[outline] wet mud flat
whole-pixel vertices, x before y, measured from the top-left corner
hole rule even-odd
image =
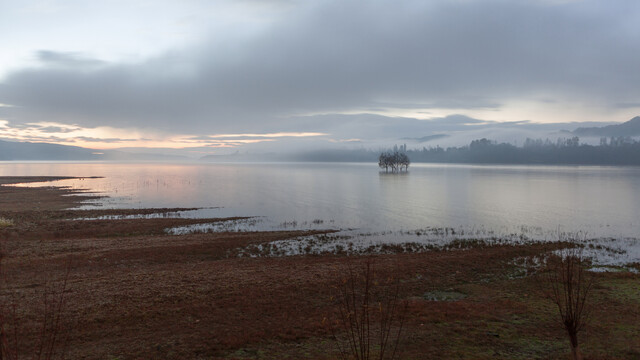
[[[398,277],[401,297],[409,305],[398,358],[536,359],[567,358],[570,346],[556,318],[554,305],[545,299],[526,261],[567,246],[561,243],[514,245],[501,244],[493,245],[470,241],[454,250],[407,252],[400,247],[396,253],[354,256],[336,253],[290,256],[243,257],[244,250],[258,245],[328,233],[334,230],[194,233],[174,235],[165,231],[173,227],[238,219],[200,219],[157,217],[126,218],[127,215],[161,214],[189,209],[71,210],[92,196],[63,188],[26,188],[9,185],[18,182],[48,180],[41,178],[0,178],[0,218],[8,220],[0,229],[3,252],[0,295],[6,319],[4,327],[15,334],[22,357],[30,357],[37,346],[47,303],[46,294],[64,294],[64,303],[60,311],[59,339],[63,339],[68,358],[103,359],[303,359],[332,359],[339,356],[326,321],[335,317],[339,309],[332,296],[348,267],[357,268],[372,259],[379,277]],[[637,359],[640,355],[640,274],[628,271],[613,271],[595,274],[598,281],[593,292],[593,312],[582,341],[582,350],[588,359]],[[117,220],[100,217],[124,215]]]

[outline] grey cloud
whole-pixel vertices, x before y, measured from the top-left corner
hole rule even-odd
[[[31,127],[41,132],[50,133],[69,133],[81,130],[81,128],[69,128],[65,127],[50,126],[46,126],[42,127]]]
[[[379,107],[374,109],[384,110],[390,108],[393,109],[495,109],[500,108],[502,104],[484,99],[475,97],[477,98],[468,98],[452,99],[436,102],[414,103],[403,103],[381,102],[375,102],[374,105]]]
[[[36,55],[39,61],[48,65],[52,65],[77,68],[80,67],[92,67],[106,64],[107,63],[98,59],[93,59],[82,55],[82,54],[70,52],[58,52],[45,50],[41,50],[36,53]]]
[[[2,115],[13,123],[45,120],[91,127],[104,126],[149,128],[186,133],[240,132],[307,131],[320,128],[337,136],[349,136],[338,131],[370,133],[377,129],[357,129],[362,123],[356,118],[341,118],[354,122],[347,124],[321,117],[310,120],[291,115],[310,113],[328,113],[357,109],[380,108],[380,103],[409,107],[420,104],[449,107],[497,107],[510,99],[579,98],[587,102],[609,104],[631,102],[639,97],[640,28],[637,24],[640,2],[633,0],[567,2],[493,0],[489,1],[361,1],[335,0],[291,5],[287,14],[258,37],[240,41],[231,35],[228,43],[209,43],[199,48],[176,50],[145,62],[132,64],[108,64],[79,71],[72,66],[46,66],[51,63],[71,64],[87,60],[65,53],[39,52],[46,65],[11,73],[0,86],[0,102],[18,106],[0,109]],[[395,134],[398,121],[378,125]]]
[[[491,132],[506,134],[501,139],[505,142],[508,134],[525,133],[534,138],[541,137],[564,130],[573,130],[582,126],[600,126],[609,125],[610,123],[579,122],[565,123],[535,123],[527,120],[507,122],[500,122],[479,120],[462,115],[454,115],[428,120],[400,117],[389,117],[367,114],[357,115],[325,115],[293,118],[285,125],[293,131],[301,131],[305,129],[318,132],[331,132],[334,137],[338,136],[342,138],[357,138],[370,140],[388,140],[409,137],[416,138],[438,134],[468,134],[469,141],[482,137],[492,137]]]
[[[109,138],[98,138],[92,137],[78,136],[80,137],[75,137],[71,139],[74,141],[81,140],[87,142],[91,142],[110,143],[129,142],[133,142],[140,141],[137,139],[131,139]]]
[[[81,128],[77,127],[69,127],[49,126],[45,126],[36,124],[28,123],[24,124],[18,123],[9,123],[10,127],[14,129],[23,130],[34,130],[39,132],[48,133],[69,133],[81,130]]]
[[[203,135],[201,136],[195,136],[189,137],[185,140],[196,141],[208,141],[214,139],[210,136]]]
[[[347,138],[374,139],[392,139],[418,135],[424,136],[436,133],[463,131],[488,127],[498,123],[487,122],[462,115],[455,115],[429,120],[424,120],[402,117],[391,117],[368,114],[360,114],[356,115],[325,115],[302,117],[295,117],[282,124],[292,131],[309,131],[329,133],[334,137]]]
[[[619,108],[640,108],[640,102],[635,102],[637,103],[618,103],[615,105]]]
[[[46,142],[50,143],[65,142],[76,142],[73,140],[71,140],[55,136],[38,136],[28,135],[23,137],[20,141],[33,142]]]
[[[489,122],[472,118],[467,116],[461,115],[452,115],[442,118],[438,118],[426,121],[427,123],[442,125],[446,126],[465,125],[487,123]]]
[[[203,142],[201,143],[212,142],[216,143],[229,142],[247,140],[268,140],[272,141],[274,137],[268,137],[262,136],[258,137],[252,136],[246,136],[238,135],[238,136],[219,138],[221,137],[209,136],[203,136],[189,137],[185,140],[196,142]]]

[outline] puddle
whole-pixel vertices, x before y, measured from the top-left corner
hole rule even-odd
[[[463,293],[451,290],[447,291],[435,290],[436,291],[431,291],[423,294],[423,299],[431,301],[458,301],[463,299],[467,297],[467,295]]]
[[[230,232],[248,232],[246,231],[254,232],[260,230],[248,230],[246,229],[256,228],[263,220],[262,218],[252,217],[253,218],[226,220],[224,221],[219,221],[212,223],[196,224],[169,228],[164,230],[166,233],[172,235],[182,235],[198,233]]]
[[[208,208],[204,208],[187,210],[171,211],[162,211],[144,214],[111,215],[104,215],[96,217],[78,218],[71,220],[78,221],[105,220],[118,220],[141,219],[173,218],[205,219],[206,218],[215,218],[219,217],[221,208],[215,207]]]

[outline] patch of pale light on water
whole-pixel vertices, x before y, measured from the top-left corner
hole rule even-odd
[[[266,217],[254,216],[247,219],[235,219],[223,221],[218,221],[210,223],[188,225],[169,228],[164,231],[172,235],[183,235],[195,233],[232,232],[248,232],[271,231],[312,230],[340,230],[334,224],[333,220],[326,221],[318,219],[310,221],[292,221],[276,222]],[[207,217],[197,217],[200,218],[209,218]]]
[[[636,238],[623,238],[619,239],[609,238],[602,238],[598,239],[591,239],[587,240],[582,251],[582,255],[591,259],[594,266],[603,268],[621,266],[627,264],[640,263],[640,239]]]
[[[164,230],[166,233],[172,235],[183,235],[197,233],[231,232],[245,232],[250,228],[256,228],[264,219],[257,217],[252,217],[245,219],[237,219],[221,221],[213,223],[197,224],[169,228]],[[259,230],[251,230],[255,232]]]
[[[75,221],[110,220],[124,220],[147,219],[170,218],[200,219],[206,219],[219,215],[216,211],[220,208],[210,207],[212,208],[201,209],[170,211],[165,211],[142,214],[114,215],[103,215],[95,217],[88,217],[71,219]],[[149,208],[144,210],[150,210]],[[205,211],[210,210],[212,211]]]
[[[46,174],[72,176],[79,174],[105,176],[101,178],[70,179],[45,183],[31,183],[24,186],[65,186],[69,189],[103,197],[87,201],[80,209],[115,209],[196,207],[219,206],[224,208],[202,216],[200,210],[190,214],[175,215],[191,218],[218,218],[262,216],[256,221],[205,224],[167,230],[177,234],[196,232],[228,231],[316,230],[329,229],[342,231],[321,240],[300,239],[277,243],[277,256],[303,254],[308,251],[325,252],[348,251],[349,245],[357,251],[373,250],[383,252],[393,245],[402,245],[408,251],[481,240],[487,243],[520,243],[528,241],[561,241],[552,230],[561,223],[565,232],[586,231],[594,247],[584,250],[596,263],[609,264],[640,262],[637,215],[638,211],[639,168],[629,167],[573,167],[436,165],[416,166],[409,176],[379,176],[375,164],[310,164],[226,165],[88,164],[44,164],[11,165],[7,175]],[[524,223],[543,227],[501,227],[505,225]],[[415,230],[428,225],[432,228]],[[336,221],[325,221],[332,216]],[[485,224],[486,228],[472,225]]]
[[[368,232],[361,229],[336,229],[333,221],[315,220],[311,222],[300,222],[292,221],[277,223],[265,217],[253,217],[248,219],[231,220],[212,223],[191,225],[171,228],[166,230],[167,234],[180,235],[193,233],[279,231],[294,230],[340,230],[335,233],[304,236],[291,239],[274,241],[266,244],[250,245],[240,251],[240,256],[294,256],[314,254],[341,253],[361,254],[370,253],[417,252],[439,249],[443,250],[463,249],[475,242],[481,242],[486,245],[523,245],[540,242],[569,241],[576,238],[584,247],[583,254],[592,259],[594,266],[617,266],[640,262],[640,238],[589,238],[584,233],[571,234],[559,230],[550,231],[537,227],[522,226],[495,230],[480,226],[449,228],[432,227],[414,230]]]
[[[569,235],[562,233],[545,232],[540,229],[534,229],[526,233],[502,233],[478,228],[466,229],[461,227],[457,229],[445,228],[433,228],[410,231],[393,231],[373,233],[362,233],[355,230],[346,230],[335,233],[306,236],[270,242],[266,244],[250,245],[240,251],[240,256],[287,256],[316,255],[333,253],[360,254],[406,252],[420,252],[434,250],[464,250],[478,243],[488,246],[497,245],[524,245],[542,242],[567,241]],[[640,239],[632,238],[594,238],[588,239],[583,237],[579,242],[583,247],[583,255],[591,259],[594,269],[601,267],[617,267],[640,262]]]
[[[341,229],[337,227],[334,220],[290,221],[277,222],[265,217],[255,216],[250,218],[219,221],[168,228],[165,232],[172,235],[181,235],[198,233],[279,231],[302,230],[339,230],[335,233],[305,236],[292,239],[275,241],[266,244],[252,245],[239,251],[240,256],[295,256],[313,254],[342,253],[360,254],[371,253],[418,252],[438,249],[442,250],[463,249],[473,242],[481,241],[484,245],[522,245],[540,242],[568,241],[572,238],[577,238],[584,247],[583,255],[592,259],[595,271],[607,271],[612,267],[640,262],[640,239],[627,237],[615,238],[610,237],[588,238],[586,233],[567,233],[560,230],[552,231],[530,226],[506,227],[496,230],[483,226],[431,227],[413,230],[379,231],[365,231],[361,229]],[[220,218],[226,215],[224,209],[213,207],[190,210],[161,212],[148,214],[106,215],[89,218],[81,218],[73,220],[109,220],[171,218],[188,218],[197,219]]]
[[[312,254],[335,253],[351,253],[355,254],[372,253],[417,252],[438,249],[445,249],[464,248],[466,243],[481,241],[486,245],[501,244],[523,244],[538,241],[553,241],[549,238],[534,240],[531,236],[520,233],[497,233],[493,231],[474,227],[467,229],[460,227],[456,229],[450,228],[431,228],[409,231],[362,232],[357,229],[345,230],[336,233],[315,235],[299,237],[294,239],[274,241],[264,245],[251,245],[244,253],[248,255],[269,256],[292,256]]]

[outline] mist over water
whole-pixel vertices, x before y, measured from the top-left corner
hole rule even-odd
[[[45,184],[89,190],[109,197],[84,207],[121,208],[193,207],[206,209],[182,215],[194,217],[256,216],[263,228],[278,227],[357,229],[364,232],[405,231],[435,227],[465,228],[501,232],[516,232],[523,228],[542,233],[546,231],[581,232],[591,237],[637,237],[640,232],[640,167],[499,166],[413,164],[408,174],[382,174],[375,164],[351,163],[195,164],[45,163],[0,163],[0,175],[103,176],[99,179],[64,180]]]

